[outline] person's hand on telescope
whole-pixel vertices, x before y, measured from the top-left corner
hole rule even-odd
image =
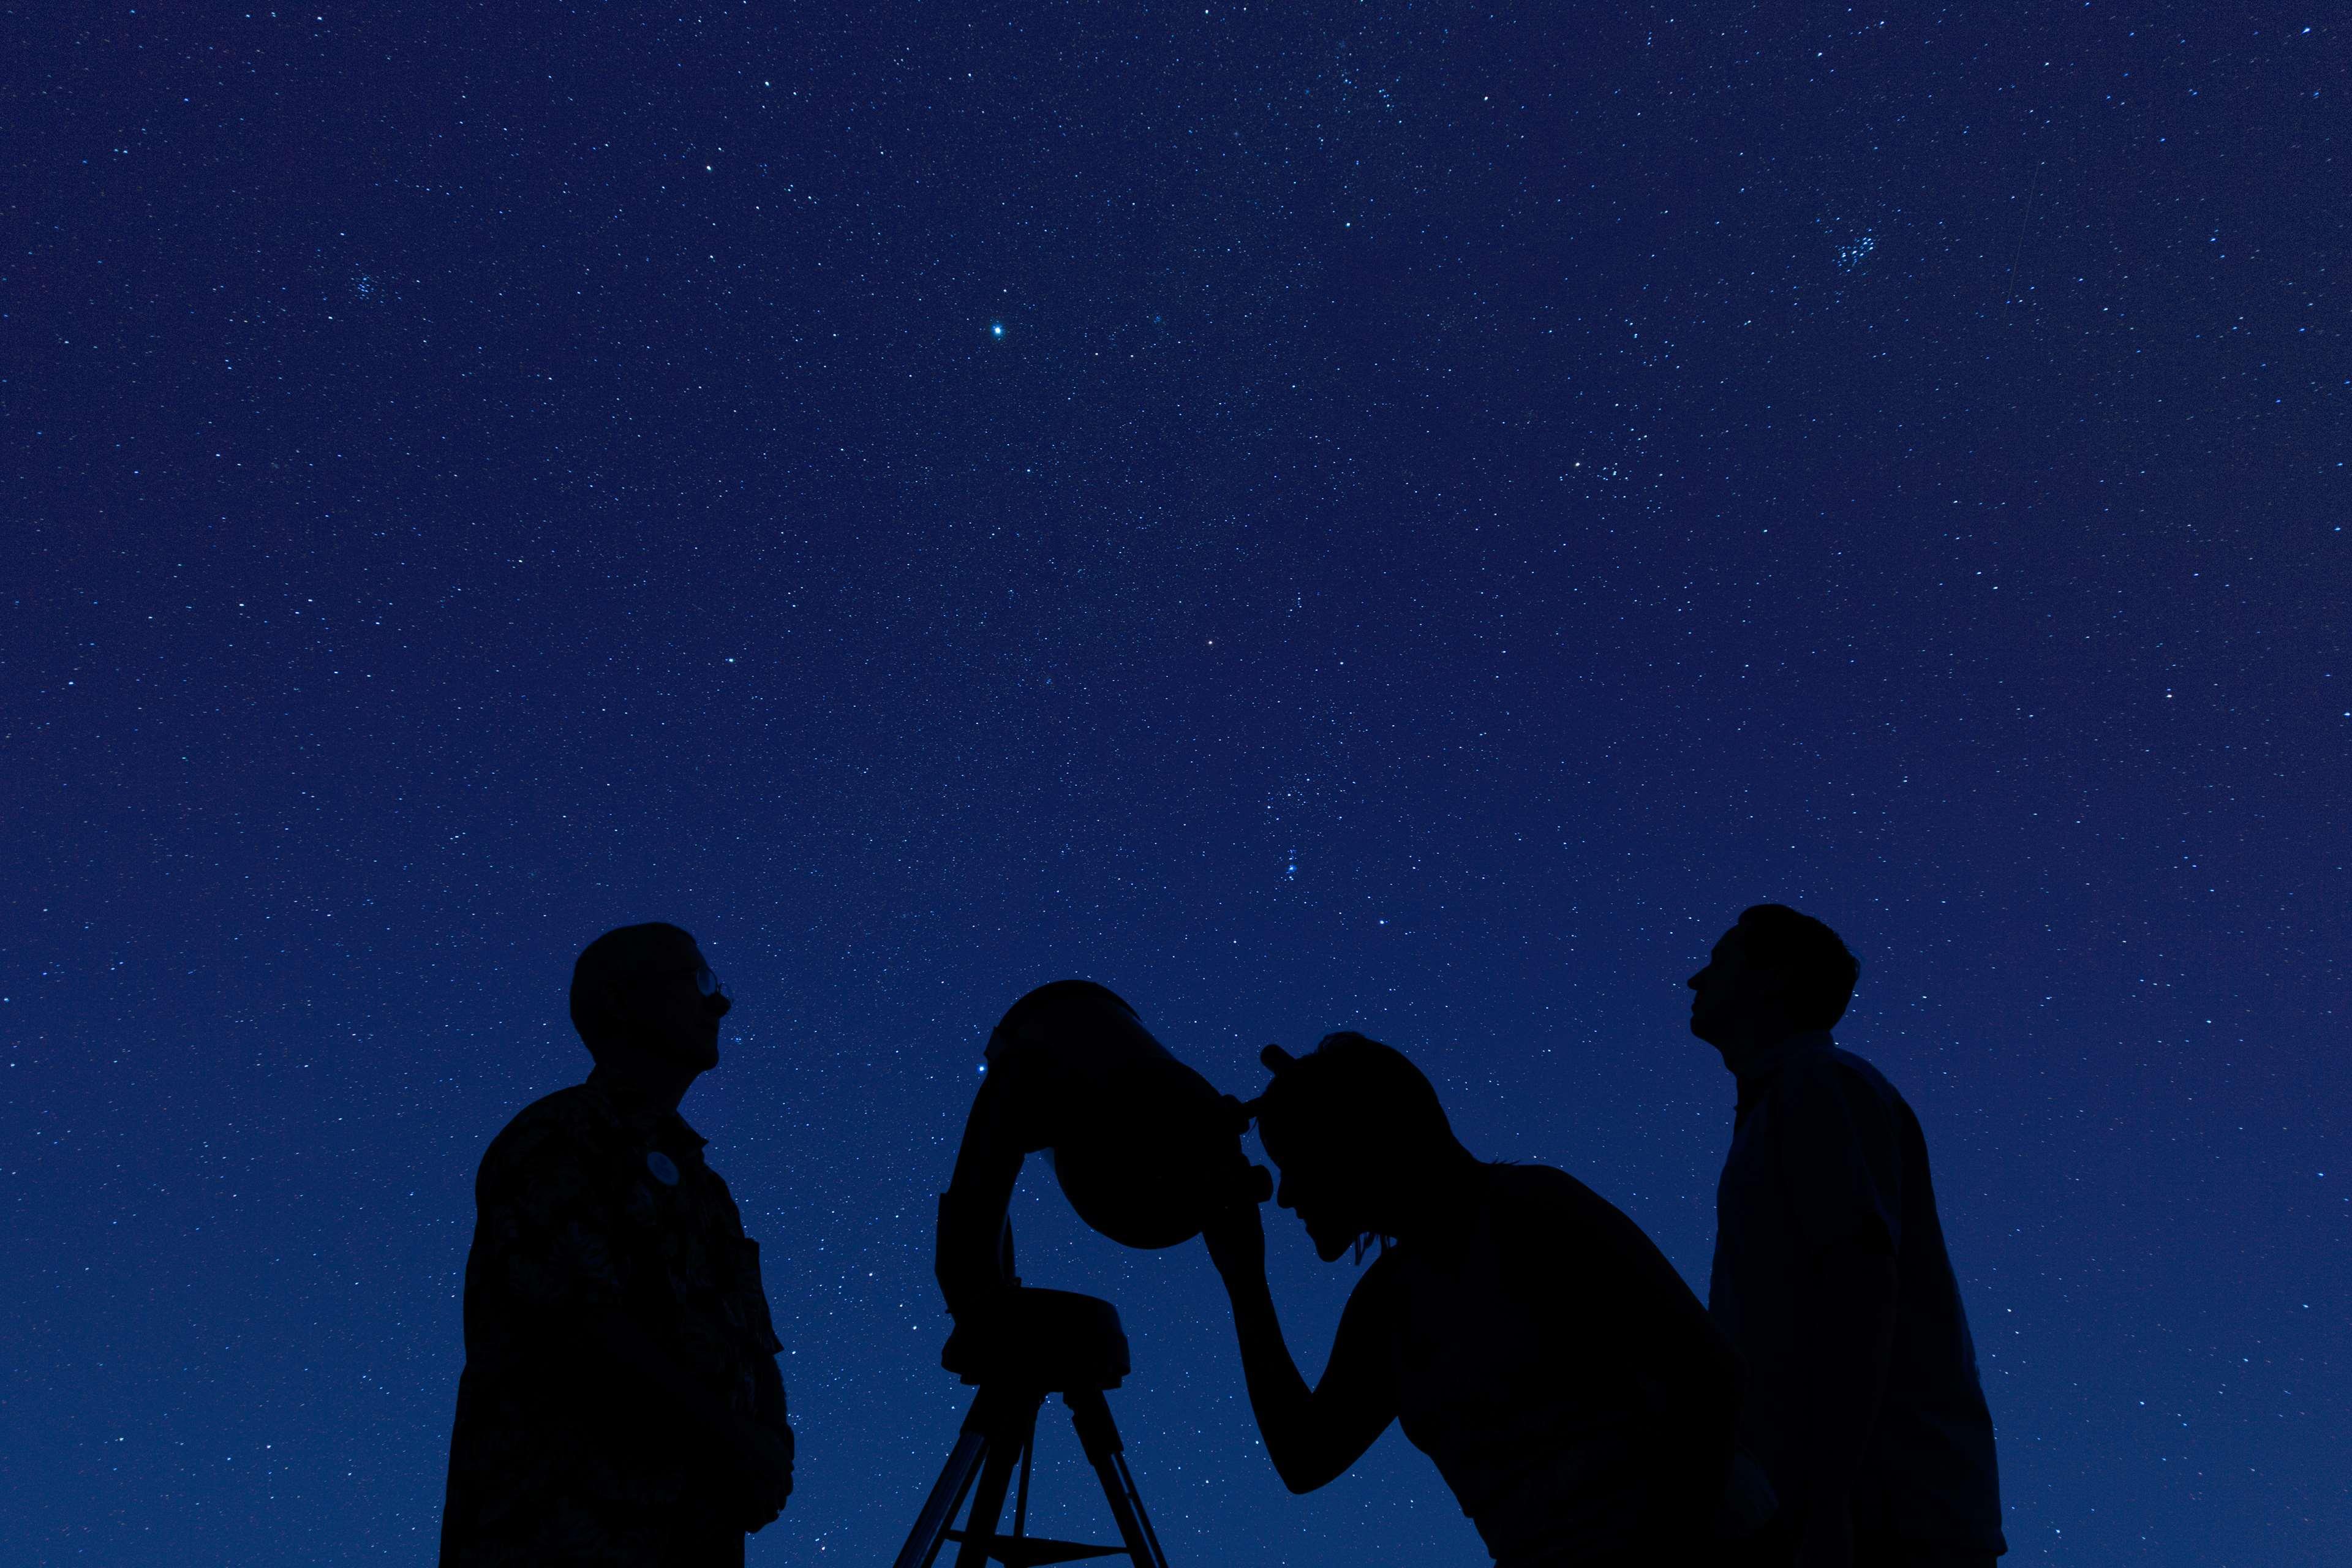
[[[1239,1202],[1223,1206],[1211,1215],[1202,1233],[1213,1262],[1227,1282],[1264,1279],[1265,1243],[1260,1209],[1255,1203]]]

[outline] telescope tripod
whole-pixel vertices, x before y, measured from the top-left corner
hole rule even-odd
[[[1102,1390],[1078,1387],[1063,1392],[1082,1447],[1097,1475],[1124,1544],[1118,1546],[1094,1545],[1026,1535],[1026,1521],[1036,1423],[1046,1392],[983,1385],[975,1396],[958,1439],[894,1568],[932,1568],[946,1541],[961,1542],[955,1568],[982,1568],[991,1558],[1011,1568],[1057,1563],[1126,1552],[1136,1568],[1167,1568],[1167,1560],[1150,1523]],[[1001,1535],[995,1531],[1018,1464],[1012,1532]],[[951,1526],[968,1494],[972,1505],[961,1529]]]
[[[1031,1568],[1125,1552],[1135,1568],[1167,1568],[1167,1560],[1149,1521],[1105,1397],[1129,1371],[1127,1342],[1110,1302],[1066,1292],[1016,1288],[977,1330],[960,1325],[942,1357],[944,1366],[978,1389],[958,1437],[894,1568],[933,1568],[946,1541],[960,1542],[954,1568],[983,1568],[992,1558],[1008,1568]],[[1032,1537],[1025,1533],[1037,1415],[1046,1396],[1061,1393],[1087,1457],[1098,1478],[1124,1544],[1104,1546]],[[999,1534],[996,1527],[1018,1468],[1012,1533]],[[961,1530],[953,1523],[968,1495],[972,1504]]]

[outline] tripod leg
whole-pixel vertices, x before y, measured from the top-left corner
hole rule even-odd
[[[1014,1464],[1027,1450],[1026,1436],[1033,1432],[1036,1401],[1030,1402],[1026,1425],[1010,1431],[1001,1428],[992,1433],[970,1512],[966,1518],[954,1568],[985,1568]]]
[[[1122,1443],[1100,1390],[1073,1390],[1064,1394],[1085,1452],[1096,1468],[1134,1568],[1168,1568],[1167,1560],[1154,1532],[1124,1457]]]
[[[980,1468],[988,1447],[988,1436],[969,1417],[893,1568],[931,1568],[947,1530]]]

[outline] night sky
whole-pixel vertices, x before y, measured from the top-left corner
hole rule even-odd
[[[1997,1427],[2012,1561],[2072,1564],[2341,1564],[2352,1535],[2352,535],[2347,35],[2329,6],[1564,5],[735,5],[693,14],[518,0],[472,6],[40,10],[11,44],[0,286],[0,1028],[7,1263],[0,1270],[0,1560],[133,1565],[429,1561],[437,1537],[476,1162],[508,1117],[587,1068],[563,1011],[572,955],[606,927],[660,918],[690,927],[737,997],[719,1068],[685,1102],[761,1243],[800,1446],[799,1491],[752,1563],[887,1562],[942,1460],[966,1395],[942,1371],[930,1229],[989,1026],[1017,994],[1066,974],[1104,981],[1221,1089],[1255,1094],[1258,1047],[1361,1027],[1424,1065],[1474,1152],[1564,1167],[1625,1209],[1703,1291],[1733,1084],[1686,1026],[1685,979],[1742,905],[1784,900],[1836,925],[1864,964],[1841,1042],[1877,1062],[1919,1111]],[[1014,1208],[1025,1279],[1117,1300],[1137,1369],[1111,1403],[1177,1563],[1441,1565],[1486,1560],[1434,1468],[1393,1431],[1340,1482],[1293,1500],[1257,1447],[1222,1292],[1200,1247],[1129,1253],[1085,1230],[1034,1165]],[[1273,1283],[1301,1361],[1318,1369],[1354,1268],[1319,1266],[1291,1215],[1269,1212]],[[1108,1513],[1056,1417],[1034,1528],[1107,1539]]]

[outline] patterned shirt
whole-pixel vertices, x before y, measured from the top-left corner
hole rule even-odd
[[[752,1242],[724,1182],[702,1159],[704,1142],[674,1110],[646,1102],[600,1069],[584,1084],[549,1095],[520,1111],[488,1148],[477,1180],[478,1224],[467,1268],[464,1307],[467,1361],[458,1393],[442,1537],[443,1567],[740,1563],[743,1535],[701,1476],[709,1464],[628,1380],[607,1367],[585,1333],[604,1313],[618,1311],[730,1408],[789,1437],[774,1336]]]

